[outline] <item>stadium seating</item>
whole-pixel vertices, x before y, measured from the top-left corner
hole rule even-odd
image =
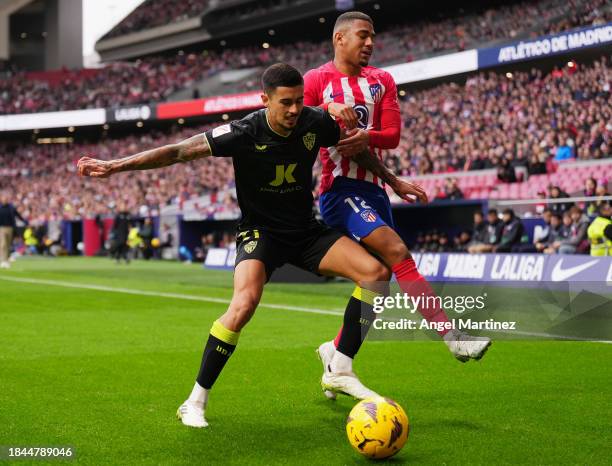
[[[399,148],[387,152],[385,160],[392,170],[422,184],[432,199],[437,195],[447,177],[456,175],[458,187],[466,198],[515,199],[533,198],[551,184],[560,186],[569,193],[581,192],[585,179],[592,176],[603,184],[612,178],[612,164],[607,160],[597,160],[611,155],[610,92],[600,77],[611,74],[609,63],[603,59],[589,66],[579,66],[545,75],[537,71],[530,73],[515,73],[512,79],[491,73],[480,73],[470,78],[465,85],[443,84],[431,89],[413,93],[402,104],[404,127]],[[103,139],[95,143],[77,143],[70,145],[0,143],[0,181],[16,193],[24,214],[31,218],[44,217],[69,218],[107,213],[110,203],[125,202],[133,212],[150,212],[170,203],[179,203],[192,197],[233,187],[233,173],[229,159],[209,159],[191,164],[174,166],[159,172],[140,172],[127,180],[121,175],[102,182],[76,177],[74,163],[82,154],[92,154],[104,159],[114,158],[191,136],[207,127],[179,128],[168,133],[149,132],[120,139]],[[548,173],[531,175],[525,182],[500,183],[496,169],[504,159],[516,162],[518,150],[524,151],[529,161],[534,155],[546,157]],[[549,96],[567,96],[564,120],[554,129],[549,122],[554,109]],[[567,137],[571,139],[576,159],[554,164],[553,159],[559,144],[565,144]],[[491,169],[471,170],[475,151],[485,155]],[[488,109],[487,119],[472,112],[473,108]],[[317,165],[314,172],[317,179],[321,169]]]
[[[154,27],[182,21],[199,15],[205,10],[208,5],[208,0],[146,0],[133,11],[116,26],[103,37],[107,39],[120,36],[139,31],[149,29]]]
[[[255,46],[218,52],[205,50],[201,53],[179,54],[172,57],[147,57],[133,63],[113,62],[94,72],[74,72],[60,82],[53,75],[18,73],[10,73],[9,78],[0,81],[0,114],[8,114],[114,106],[163,101],[176,92],[190,86],[196,81],[226,69],[262,66],[279,61],[289,62],[303,71],[323,63],[331,53],[329,39],[317,43],[301,42],[275,46],[265,49]],[[377,65],[410,61],[434,53],[460,50],[498,38],[512,38],[541,35],[558,29],[561,25],[573,27],[605,21],[612,17],[606,0],[541,0],[535,3],[524,2],[453,19],[402,24],[379,33],[372,64]],[[207,2],[203,0],[175,1],[147,0],[110,33],[110,37],[153,26],[160,21],[164,23],[191,15],[199,14],[206,6]],[[258,81],[248,77],[231,90],[251,90],[259,87]],[[157,13],[159,7],[164,13]]]

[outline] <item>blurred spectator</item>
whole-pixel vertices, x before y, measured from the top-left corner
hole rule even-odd
[[[503,227],[499,243],[493,247],[493,252],[511,252],[513,248],[521,243],[524,231],[524,228],[520,219],[516,217],[512,209],[505,209],[502,214],[503,222]]]
[[[447,200],[459,200],[464,198],[463,192],[461,190],[458,186],[458,182],[457,178],[453,177],[454,178],[447,178],[445,184],[445,192],[446,196],[445,196]]]
[[[548,245],[547,243],[551,235],[553,218],[553,212],[549,209],[545,209],[542,215],[542,218],[544,222],[544,227],[536,227],[534,230],[533,239],[532,243],[525,243],[517,245],[513,248],[513,252],[532,253],[542,252]],[[557,226],[561,224],[561,219],[557,214],[556,218]]]
[[[612,208],[609,203],[602,203],[598,208],[598,215],[593,221],[588,228],[587,233],[590,245],[590,254],[593,256],[612,256],[612,222],[610,218],[612,215]]]
[[[550,227],[547,236],[544,238],[540,238],[540,240],[535,243],[538,252],[545,252],[551,249],[553,243],[562,239],[566,233],[565,228],[563,224],[562,216],[552,212],[550,220]]]
[[[588,202],[586,206],[587,214],[590,216],[598,215],[597,214],[599,207],[603,204],[607,202],[602,199],[597,199],[594,201]],[[599,183],[595,189],[594,197],[595,196],[602,198],[605,196],[610,196],[606,188],[607,180],[601,180],[600,185]]]
[[[555,156],[555,161],[563,161],[576,157],[573,151],[574,141],[568,137],[566,132],[562,132],[557,138],[559,141]]]
[[[143,256],[145,260],[149,260],[153,256],[153,252],[152,241],[154,236],[153,223],[151,218],[147,217],[138,232],[138,236],[142,239],[142,248]]]
[[[503,222],[499,219],[497,209],[489,209],[487,216],[486,235],[483,242],[473,242],[468,248],[468,252],[473,253],[479,253],[492,252],[501,240],[504,226]]]
[[[439,235],[438,240],[438,244],[436,250],[436,252],[444,253],[445,252],[449,252],[453,249],[450,243],[449,242],[449,238],[447,233],[444,232]]]
[[[547,173],[546,163],[547,157],[546,152],[539,152],[539,154],[534,154],[532,155],[527,168],[529,176],[543,174]]]
[[[588,248],[587,231],[589,224],[589,220],[583,213],[579,206],[573,206],[569,211],[571,222],[569,229],[569,236],[553,245],[559,254],[563,254],[586,253]]]
[[[10,203],[10,197],[8,191],[2,190],[0,193],[0,269],[6,269],[10,268],[10,264],[9,260],[13,239],[14,230],[16,226],[16,219],[20,220],[27,225],[27,221],[23,218],[16,208]]]
[[[569,238],[571,230],[572,220],[570,213],[567,210],[562,216],[562,222],[561,226],[557,229],[555,233],[549,237],[548,245],[543,252],[547,254],[556,254],[562,242],[568,238]],[[560,214],[554,212],[553,216],[557,216],[557,218]]]
[[[130,214],[126,211],[124,206],[120,206],[114,220],[110,235],[111,245],[111,257],[115,259],[118,265],[123,258],[125,262],[128,265],[130,261],[129,256],[128,238],[130,229]]]
[[[517,181],[514,168],[511,164],[509,160],[504,157],[500,162],[497,172],[498,179],[502,182],[507,183],[513,183]]]
[[[562,214],[570,209],[574,205],[570,202],[556,202],[548,204],[548,208],[554,213]],[[551,186],[549,195],[551,199],[559,200],[564,198],[568,198],[569,196],[566,192],[562,191],[558,186]]]
[[[472,235],[471,236],[472,242],[475,244],[481,244],[486,242],[487,234],[487,224],[484,220],[483,212],[479,211],[475,211],[473,215],[474,222]]]
[[[468,248],[471,243],[472,237],[469,231],[465,230],[460,233],[458,237],[455,238],[454,245],[454,250],[458,252],[467,252]]]

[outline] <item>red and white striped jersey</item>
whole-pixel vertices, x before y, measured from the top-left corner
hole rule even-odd
[[[325,103],[336,102],[353,106],[359,118],[358,127],[372,131],[380,131],[383,112],[393,112],[393,120],[399,128],[400,122],[400,112],[395,82],[389,73],[377,68],[368,66],[363,68],[358,76],[348,76],[338,71],[331,61],[316,69],[310,70],[304,77],[305,86],[304,99],[304,104],[310,106],[319,106]],[[322,173],[320,192],[323,193],[330,189],[334,179],[339,176],[368,181],[383,187],[383,182],[369,171],[362,168],[349,158],[343,158],[334,147],[320,149]],[[371,151],[382,160],[382,148],[371,145]]]

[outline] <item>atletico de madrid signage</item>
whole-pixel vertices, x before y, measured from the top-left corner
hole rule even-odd
[[[221,113],[248,110],[263,107],[260,91],[251,92],[200,99],[178,102],[164,103],[157,105],[157,119],[172,119]]]

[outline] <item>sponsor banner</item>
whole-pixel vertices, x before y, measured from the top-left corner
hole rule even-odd
[[[31,114],[11,115],[6,115],[0,116],[0,131],[13,131],[39,129],[56,128],[76,126],[103,125],[106,121],[106,111],[103,109],[90,109],[88,110],[62,111],[60,112],[47,112]]]
[[[155,106],[145,105],[138,105],[136,106],[124,107],[109,109],[106,110],[106,117],[108,122],[140,121],[144,121],[156,118],[155,110]]]
[[[398,85],[441,77],[478,70],[478,54],[477,50],[469,50],[467,51],[444,55],[427,59],[420,60],[408,63],[390,66],[383,69],[391,74]]]
[[[157,119],[169,119],[237,111],[260,108],[263,107],[260,90],[252,92],[222,96],[187,101],[157,104]]]
[[[457,282],[522,283],[526,284],[531,283],[537,286],[538,282],[559,283],[571,283],[576,282],[609,284],[612,292],[612,257],[594,257],[586,255],[505,254],[426,253],[414,253],[413,257],[421,274],[431,282]],[[205,262],[205,267],[223,268],[229,270],[234,268],[235,250],[228,250],[224,248],[210,249]]]
[[[212,248],[208,250],[204,264],[204,267],[207,268],[229,270],[233,270],[235,260],[236,252],[235,248]]]
[[[433,281],[526,282],[608,282],[612,283],[612,257],[597,257],[577,255],[502,254],[421,253],[413,255],[421,273],[429,280]]]
[[[519,41],[500,46],[480,49],[477,52],[477,68],[483,68],[555,55],[585,48],[601,46],[612,43],[612,22],[604,25],[572,30],[552,35],[543,36],[533,40]]]

